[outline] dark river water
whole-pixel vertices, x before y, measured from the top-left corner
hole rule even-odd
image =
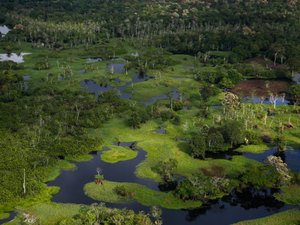
[[[128,88],[132,85],[136,83],[147,81],[147,80],[152,79],[152,77],[145,75],[141,76],[143,75],[134,74],[136,75],[132,76],[131,81],[128,81],[124,83],[125,84],[119,86],[115,86],[108,84],[109,80],[106,79],[99,83],[97,83],[94,81],[90,80],[86,80],[81,82],[81,85],[85,87],[85,90],[91,93],[94,93],[97,98],[101,98],[101,94],[102,94],[109,91],[116,91],[118,96],[123,99],[130,99],[132,98],[132,94],[128,92]],[[117,84],[121,81],[117,78],[116,78],[112,81]]]
[[[280,153],[277,152],[276,148],[272,148],[260,154],[246,153],[242,154],[245,156],[252,159],[262,162],[270,155],[280,156],[283,161],[284,162],[285,162],[290,170],[296,172],[300,172],[300,149],[296,149],[294,150],[290,149]]]
[[[270,215],[285,210],[292,208],[292,207],[276,200],[272,195],[272,190],[266,190],[260,192],[249,190],[241,194],[233,193],[229,196],[225,197],[199,209],[187,210],[180,210],[162,209],[164,215],[162,215],[164,224],[168,225],[181,224],[179,225],[190,224],[226,225],[243,220],[253,219]],[[135,148],[138,152],[138,156],[132,160],[124,161],[113,164],[103,162],[97,154],[93,154],[93,159],[87,162],[77,163],[77,169],[73,171],[62,171],[61,175],[56,180],[49,183],[49,185],[55,185],[61,187],[60,192],[53,197],[53,201],[65,203],[75,203],[90,204],[96,201],[84,195],[83,187],[87,183],[93,181],[96,173],[96,168],[100,167],[103,171],[105,179],[113,181],[126,182],[133,182],[145,185],[151,189],[158,190],[158,184],[150,180],[142,179],[135,176],[136,167],[140,162],[144,160],[146,156],[146,152],[141,149]],[[294,151],[287,151],[285,154],[285,160],[292,170],[299,171],[300,153],[299,149]],[[107,203],[107,207],[126,208],[136,211],[149,211],[149,207],[146,207],[136,202],[131,202],[122,204],[113,204]],[[267,156],[275,153],[275,149],[271,149],[261,154],[254,154],[246,153],[243,155],[256,160],[263,161]],[[132,142],[122,143],[120,145],[130,146]]]
[[[231,195],[215,201],[208,205],[197,209],[189,210],[182,210],[162,209],[163,224],[168,225],[172,225],[176,224],[181,225],[189,224],[228,225],[239,221],[258,218],[271,215],[284,210],[290,209],[292,207],[276,200],[272,195],[272,190],[258,191],[248,190],[241,194],[233,192]],[[154,190],[159,190],[158,183],[145,179],[138,178],[135,174],[136,166],[145,159],[146,153],[144,150],[136,147],[134,142],[122,142],[114,144],[128,147],[138,151],[137,157],[131,160],[123,161],[113,164],[103,162],[100,157],[101,152],[92,154],[93,158],[89,161],[76,163],[77,168],[73,170],[64,170],[57,179],[48,183],[49,186],[59,186],[61,191],[52,198],[53,202],[66,203],[91,204],[97,201],[90,198],[85,195],[83,189],[85,184],[93,181],[96,173],[96,168],[100,167],[106,180],[122,182],[132,182],[144,185]],[[300,150],[288,150],[281,156],[292,170],[296,171],[300,171]],[[138,203],[132,200],[132,202],[121,204],[115,204],[107,203],[106,206],[110,207],[131,209],[137,212],[142,210],[148,212],[149,208]],[[245,156],[259,161],[263,161],[268,156],[276,153],[275,149],[271,149],[261,154],[256,154],[244,153]],[[9,219],[15,217],[14,211]]]
[[[147,81],[154,78],[147,75],[140,75],[136,74],[132,76],[131,81],[126,82],[122,85],[117,85],[121,82],[119,78],[115,78],[111,80],[105,79],[100,82],[96,82],[92,80],[86,80],[81,82],[81,85],[84,86],[85,90],[91,93],[94,93],[97,98],[100,97],[101,99],[101,94],[112,90],[116,91],[118,96],[123,99],[132,99],[132,94],[128,92],[130,92],[130,88],[133,84]],[[170,99],[174,100],[178,100],[181,98],[181,94],[177,88],[175,88],[169,93],[163,94],[152,97],[141,102],[143,104],[147,106],[155,104],[157,101],[162,100]],[[115,63],[113,64],[109,64],[107,69],[111,70],[113,67],[114,73],[121,74],[124,69],[124,63]],[[84,73],[86,71],[81,69],[80,73]],[[107,84],[112,81],[115,85]]]

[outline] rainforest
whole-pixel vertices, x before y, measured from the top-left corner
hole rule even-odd
[[[242,1],[220,0],[1,0],[0,5],[0,224],[69,225],[189,225],[197,224],[212,225],[300,225],[300,2],[296,0],[246,0]]]

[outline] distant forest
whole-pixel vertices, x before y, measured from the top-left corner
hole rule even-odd
[[[0,4],[0,23],[13,24],[20,24],[15,31],[19,35],[12,37],[34,43],[42,43],[51,48],[58,48],[64,45],[75,46],[81,44],[89,44],[98,43],[114,37],[126,37],[138,38],[146,45],[153,45],[164,48],[174,53],[203,54],[208,51],[232,51],[230,61],[234,62],[254,56],[266,56],[281,64],[286,63],[293,67],[299,68],[299,55],[300,47],[298,43],[300,39],[299,9],[300,2],[295,0],[281,0],[275,1],[261,0],[257,1],[247,0],[243,1],[221,0],[210,0],[202,1],[192,0],[170,1],[144,1],[130,0],[126,1],[102,0],[58,0],[20,1],[3,0]]]

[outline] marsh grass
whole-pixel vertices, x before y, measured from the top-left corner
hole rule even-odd
[[[133,200],[137,201],[143,205],[147,206],[151,206],[156,205],[166,208],[175,209],[190,208],[201,207],[201,201],[184,201],[177,198],[170,192],[165,192],[155,191],[150,189],[143,185],[133,183],[121,182],[104,181],[102,185],[98,185],[94,183],[89,183],[85,185],[84,189],[86,194],[90,197],[96,200],[101,201],[113,203],[121,203],[127,202]],[[130,191],[132,194],[132,198],[125,198],[118,195],[113,189],[120,185],[124,186],[126,190]]]

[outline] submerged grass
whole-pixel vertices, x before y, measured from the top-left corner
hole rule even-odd
[[[240,147],[237,149],[235,150],[242,153],[249,153],[260,154],[267,150],[268,150],[269,147],[268,146],[264,144],[259,144],[261,145],[244,145]]]
[[[119,146],[110,146],[110,150],[106,151],[101,154],[101,158],[104,162],[113,163],[117,163],[117,162],[129,160],[135,158],[137,155],[137,151],[136,151]]]

